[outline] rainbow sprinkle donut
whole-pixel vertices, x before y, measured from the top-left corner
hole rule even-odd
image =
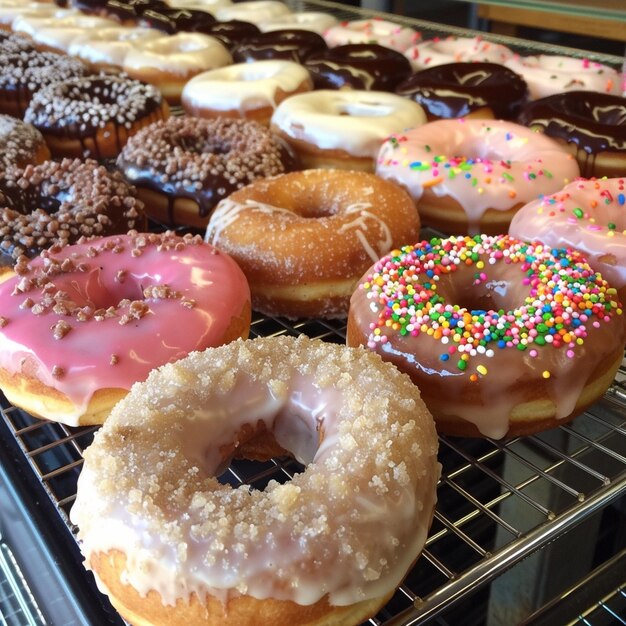
[[[421,389],[423,398],[436,419],[440,432],[455,435],[500,437],[526,434],[549,428],[578,414],[607,390],[622,359],[626,325],[616,293],[577,251],[521,242],[506,235],[495,236],[481,235],[426,241],[397,250],[377,261],[364,277],[352,297],[348,323],[348,345],[365,345],[406,372]]]

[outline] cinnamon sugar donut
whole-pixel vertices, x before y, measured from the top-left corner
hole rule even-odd
[[[557,426],[574,417],[601,396],[611,384],[622,360],[626,329],[626,319],[614,291],[599,274],[594,273],[578,251],[521,242],[503,234],[496,237],[479,235],[426,241],[397,250],[375,263],[363,278],[351,301],[347,332],[348,345],[365,345],[406,372],[422,391],[424,401],[434,415],[440,433],[462,436],[515,437]]]
[[[307,170],[259,180],[234,193],[218,205],[208,224],[206,239],[232,256],[245,273],[251,286],[254,309],[266,314],[290,317],[338,318],[347,315],[349,299],[356,283],[367,267],[395,246],[418,238],[420,222],[410,197],[402,189],[369,173],[338,170]]]
[[[91,76],[54,83],[38,91],[33,97],[25,114],[25,121],[31,123],[43,134],[54,158],[69,157],[95,158],[99,160],[116,157],[130,137],[149,124],[169,116],[169,107],[155,87],[122,76]]]
[[[102,423],[115,403],[127,393],[133,383],[144,380],[154,367],[182,358],[192,351],[224,343],[248,334],[250,316],[249,293],[244,276],[233,261],[196,238],[135,233],[98,239],[66,247],[56,246],[32,261],[18,263],[15,276],[0,285],[0,388],[11,402],[34,415],[72,425]]]
[[[266,128],[255,122],[237,119],[219,118],[211,120],[185,117],[173,117],[145,128],[130,139],[118,158],[117,165],[138,189],[138,195],[145,202],[148,215],[157,221],[170,225],[183,224],[205,228],[211,211],[220,200],[259,177],[280,174],[293,167],[293,160],[283,145]]]
[[[50,158],[50,152],[40,132],[31,125],[11,116],[0,114],[0,171],[13,166],[23,168],[30,164],[35,166]]]
[[[437,441],[431,418],[411,381],[367,352],[304,338],[274,337],[236,343],[199,353],[156,371],[119,404],[87,450],[70,519],[76,524],[86,563],[121,615],[135,624],[207,626],[257,626],[261,624],[359,624],[377,611],[392,594],[422,549],[433,514],[438,476]],[[215,477],[228,459],[259,433],[307,466],[284,485],[272,480],[263,491],[220,484]]]

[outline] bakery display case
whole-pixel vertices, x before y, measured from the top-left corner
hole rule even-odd
[[[438,503],[430,533],[422,555],[385,607],[365,624],[369,626],[390,626],[474,624],[600,624],[625,623],[626,604],[626,359],[609,390],[599,402],[568,424],[543,433],[501,441],[441,436],[439,457],[443,470],[438,489]],[[11,626],[40,625],[97,625],[125,623],[98,589],[91,573],[85,572],[69,513],[74,501],[83,452],[93,439],[95,427],[73,428],[36,419],[0,397],[0,620]],[[293,11],[326,11],[343,20],[378,17],[416,28],[424,38],[449,35],[476,35],[474,31],[323,1],[287,1]],[[300,320],[296,322],[255,314],[252,322],[251,337],[303,334],[326,341],[344,343],[346,328],[344,321]],[[269,480],[286,481],[302,468],[292,459],[278,458],[268,462],[235,461],[219,480],[262,490]],[[561,54],[593,60],[621,69],[623,59],[610,55],[560,47],[485,33],[484,38],[501,43],[523,54]],[[426,228],[424,236],[437,234]]]

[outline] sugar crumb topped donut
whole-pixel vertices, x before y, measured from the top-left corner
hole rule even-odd
[[[366,345],[407,373],[417,384],[442,433],[463,436],[514,437],[552,428],[578,414],[602,395],[610,385],[622,360],[626,329],[626,318],[616,297],[616,292],[600,275],[593,272],[579,251],[525,243],[503,234],[495,237],[479,235],[426,241],[394,251],[369,268],[352,298],[347,333],[348,345]]]
[[[34,415],[72,425],[102,423],[115,403],[127,393],[133,383],[145,379],[153,368],[185,356],[191,351],[221,344],[248,334],[250,315],[249,292],[245,278],[233,261],[195,236],[164,235],[134,233],[95,239],[67,247],[56,246],[30,261],[23,259],[15,266],[16,275],[0,285],[0,388],[11,401]]]
[[[330,48],[340,45],[365,43],[378,44],[402,52],[421,39],[421,34],[411,28],[381,19],[376,19],[355,20],[341,23],[327,29],[324,36]]]
[[[42,135],[35,127],[12,116],[0,114],[0,172],[12,166],[23,168],[30,164],[37,165],[50,158],[50,153]]]
[[[244,626],[263,624],[358,624],[375,613],[391,595],[421,551],[433,513],[439,466],[436,460],[437,442],[432,420],[410,380],[368,352],[308,339],[284,337],[255,339],[197,353],[152,373],[147,382],[137,386],[115,410],[86,452],[71,520],[77,525],[86,566],[91,569],[119,612],[133,623]],[[215,478],[220,466],[260,432],[307,466],[287,484],[270,481],[263,491],[220,484]]]

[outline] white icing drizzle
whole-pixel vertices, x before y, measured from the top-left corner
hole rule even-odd
[[[392,237],[391,232],[387,224],[375,214],[367,209],[373,206],[369,203],[355,203],[347,207],[344,212],[347,214],[357,214],[354,220],[341,226],[340,233],[351,229],[355,229],[355,233],[363,247],[374,263],[389,251],[392,245]],[[367,219],[377,222],[383,234],[383,238],[378,241],[376,250],[368,240],[366,234],[369,229]]]

